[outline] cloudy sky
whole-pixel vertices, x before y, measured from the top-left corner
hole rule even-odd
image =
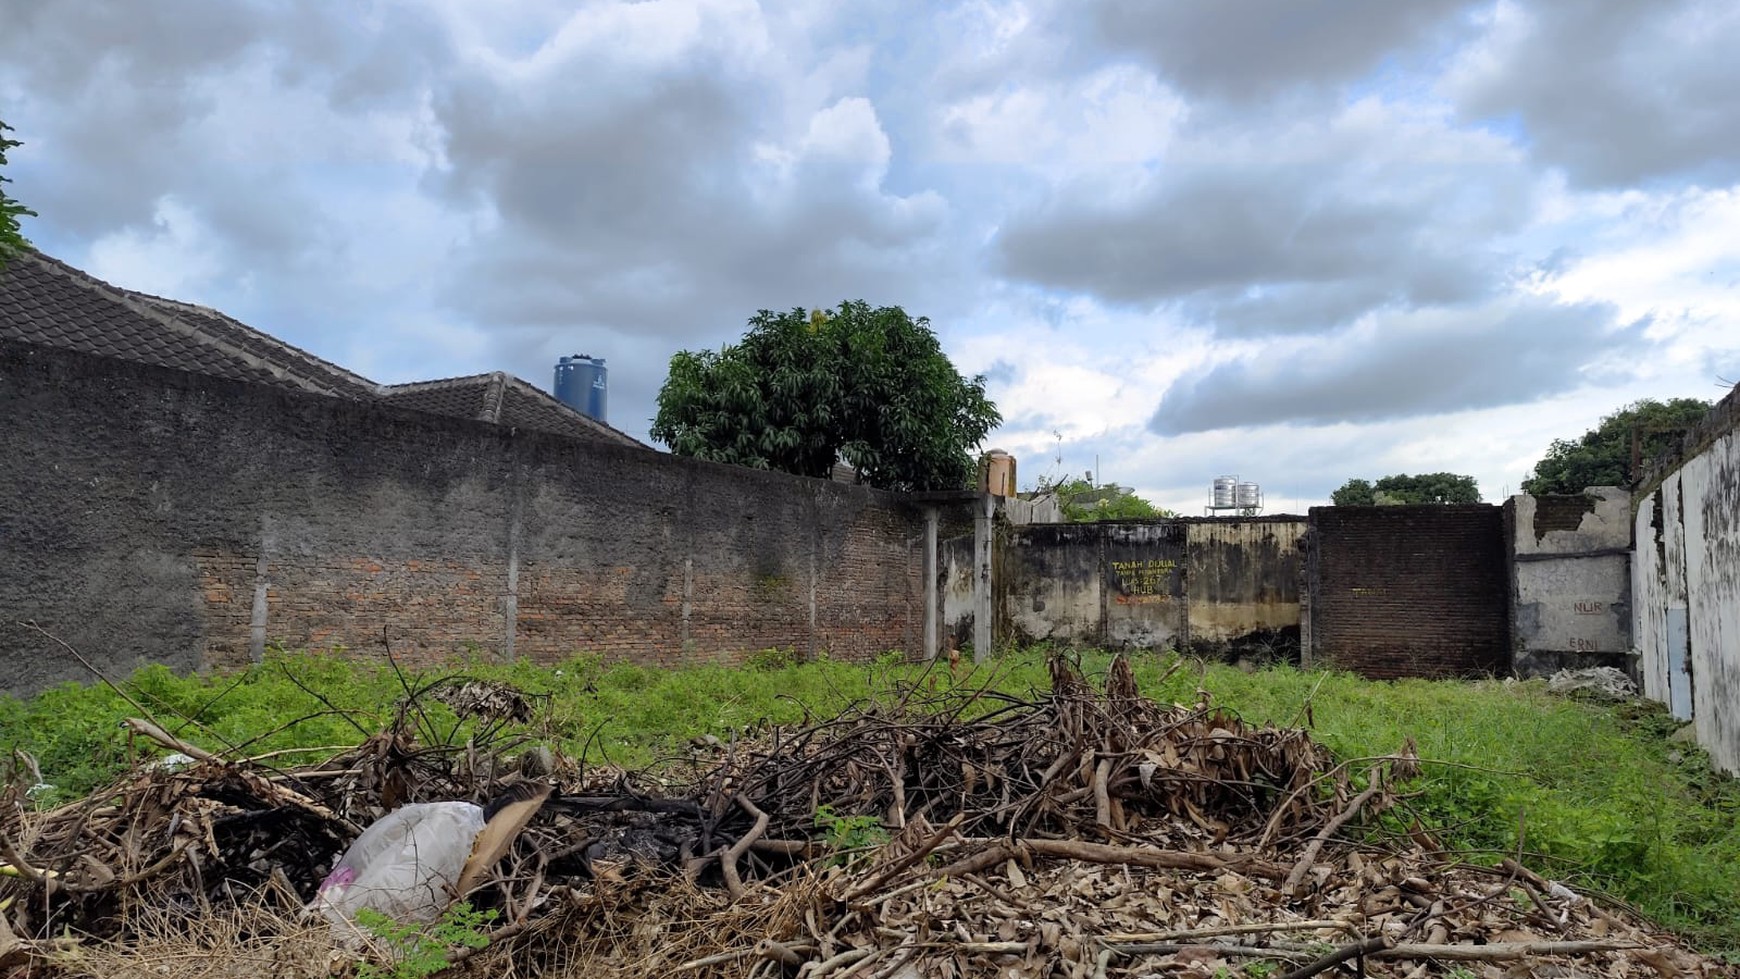
[[[1201,512],[1214,476],[1232,473],[1264,485],[1271,512],[1316,505],[1348,477],[1445,470],[1476,475],[1488,501],[1512,491],[1554,437],[1574,436],[1638,397],[1718,396],[1740,373],[1740,5],[1727,0],[853,0],[262,2],[258,0],[0,0],[0,118],[16,128],[11,193],[41,213],[25,230],[40,248],[117,284],[212,306],[380,381],[401,381],[505,369],[547,386],[555,356],[578,351],[609,358],[612,422],[643,439],[670,354],[732,341],[755,309],[827,306],[855,297],[929,316],[961,370],[986,373],[1006,420],[991,441],[1020,457],[1022,481],[1092,469],[1180,511]]]

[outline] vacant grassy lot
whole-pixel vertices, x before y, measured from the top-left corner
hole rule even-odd
[[[1662,713],[1640,705],[1582,702],[1549,696],[1541,683],[1368,682],[1348,675],[1281,668],[1248,673],[1143,653],[1135,661],[1144,692],[1159,700],[1194,701],[1199,686],[1250,721],[1307,726],[1344,759],[1381,755],[1412,738],[1427,768],[1410,806],[1448,845],[1485,860],[1520,851],[1544,874],[1624,900],[1707,949],[1740,955],[1740,783],[1711,773],[1701,751],[1667,738],[1676,725]],[[888,658],[873,664],[797,663],[771,652],[744,669],[699,666],[671,672],[578,658],[555,668],[474,664],[450,672],[504,681],[549,700],[531,732],[573,755],[638,768],[686,754],[689,738],[833,716],[853,701],[890,698],[913,688],[963,699],[984,687],[1020,694],[1045,690],[1044,653],[1028,650],[958,674]],[[129,695],[188,740],[237,757],[283,751],[282,762],[312,761],[389,723],[406,691],[440,678],[436,674],[402,675],[384,665],[288,653],[240,675],[181,679],[160,668],[141,671],[122,685]],[[83,795],[115,775],[128,761],[129,742],[118,721],[139,711],[107,687],[67,685],[27,701],[0,699],[0,748],[19,748],[35,758],[44,784],[33,793],[41,804]],[[463,740],[467,731],[441,705],[431,705],[414,720],[425,738]],[[1089,652],[1082,657],[1089,672],[1103,671],[1110,655]]]

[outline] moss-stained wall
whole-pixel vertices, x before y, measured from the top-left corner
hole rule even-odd
[[[1256,651],[1296,657],[1300,617],[1300,541],[1306,527],[1303,517],[1277,516],[1010,526],[1000,528],[995,579],[999,641],[1025,643],[1045,641],[1122,648],[1174,648],[1216,652]]]
[[[1740,390],[1738,386],[1699,427],[1698,451],[1667,472],[1637,502],[1634,520],[1633,581],[1633,625],[1645,695],[1671,706],[1678,715],[1692,717],[1698,742],[1708,750],[1716,766],[1740,775],[1740,641]]]

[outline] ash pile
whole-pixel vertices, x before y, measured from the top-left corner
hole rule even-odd
[[[698,743],[690,760],[649,773],[582,767],[513,733],[537,706],[511,689],[476,683],[424,692],[486,721],[464,745],[418,743],[412,696],[397,724],[317,766],[275,770],[270,758],[229,761],[188,746],[141,718],[137,730],[197,760],[180,770],[149,766],[86,798],[43,813],[24,806],[22,781],[0,801],[0,975],[170,977],[375,975],[781,977],[786,978],[1267,976],[1652,977],[1732,974],[1641,921],[1507,860],[1491,866],[1458,861],[1404,806],[1419,764],[1410,744],[1383,758],[1339,762],[1303,729],[1249,725],[1199,692],[1196,704],[1159,704],[1140,695],[1127,661],[1115,660],[1101,689],[1060,656],[1047,694],[1023,699],[985,690],[942,696],[915,685],[894,701],[861,705],[833,719],[733,743]],[[554,790],[483,883],[431,932],[383,928],[372,947],[345,951],[303,910],[346,849],[368,825],[410,804],[451,800],[484,802],[529,781]]]

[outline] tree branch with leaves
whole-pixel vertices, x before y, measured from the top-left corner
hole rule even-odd
[[[1701,421],[1712,405],[1698,398],[1677,398],[1664,402],[1646,399],[1629,404],[1602,418],[1596,427],[1585,432],[1579,439],[1556,439],[1522,484],[1523,491],[1532,495],[1576,494],[1591,486],[1630,486],[1640,475],[1632,466],[1634,439],[1637,453],[1644,463],[1671,446],[1684,432]]]
[[[14,251],[27,247],[29,243],[23,236],[20,227],[20,218],[24,216],[37,216],[35,212],[13,199],[6,193],[5,184],[12,181],[0,172],[0,266],[4,265],[5,261]],[[6,137],[6,133],[13,130],[4,121],[0,121],[0,170],[7,164],[7,151],[22,144],[18,141]]]

